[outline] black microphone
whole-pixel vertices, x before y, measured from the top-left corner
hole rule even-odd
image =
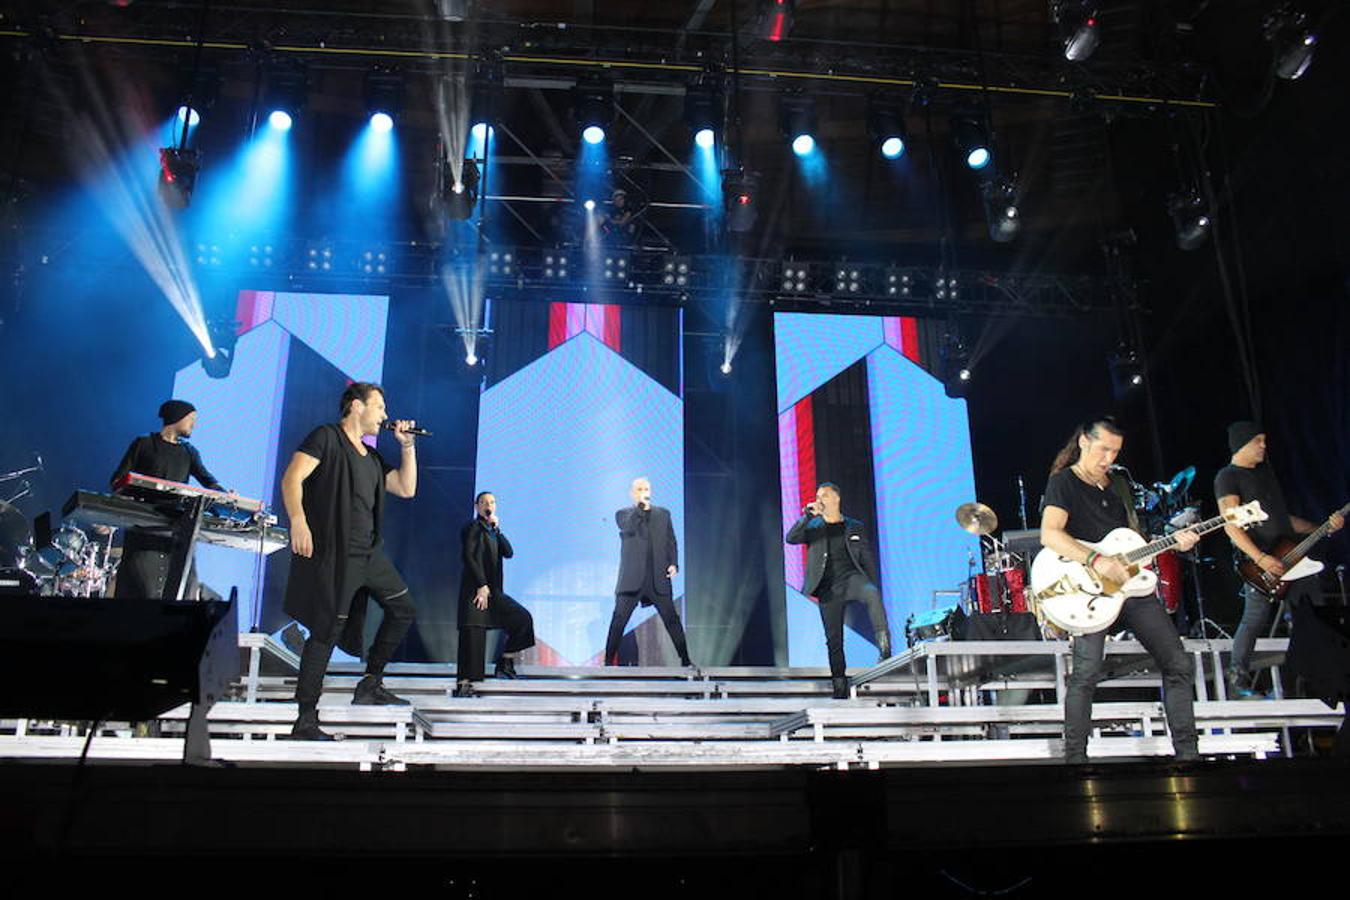
[[[432,433],[428,430],[417,427],[407,428],[405,433],[411,434],[415,436],[430,436]],[[387,420],[381,425],[385,430],[396,431],[396,426],[393,420]]]

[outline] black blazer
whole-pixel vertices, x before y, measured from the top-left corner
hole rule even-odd
[[[476,517],[461,530],[462,560],[463,564],[459,595],[459,627],[499,627],[495,614],[498,599],[503,597],[503,559],[514,556],[510,542],[501,531],[497,531],[495,543],[489,537],[489,527],[480,517]],[[487,610],[479,610],[473,601],[479,586],[489,586],[490,594]]]
[[[654,563],[653,576],[657,592],[668,597],[672,592],[672,580],[664,575],[670,565],[678,566],[678,549],[669,511],[665,508],[653,506],[649,512],[647,541],[639,536],[637,521],[638,507],[632,506],[617,510],[615,517],[621,539],[621,558],[615,593],[630,593],[642,590],[648,559]]]
[[[820,516],[803,515],[790,529],[785,539],[788,544],[807,544],[809,549],[803,593],[813,596],[823,577],[827,561],[827,544],[824,519]],[[872,547],[864,525],[861,521],[845,516],[845,541],[850,558],[860,571],[875,584],[879,584],[879,580]]]

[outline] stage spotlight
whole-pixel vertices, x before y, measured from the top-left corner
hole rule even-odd
[[[724,360],[720,367],[720,370],[723,375],[730,375],[732,371],[732,365],[730,360]]]
[[[364,90],[366,108],[373,129],[378,132],[387,132],[392,129],[395,119],[402,110],[403,78],[400,74],[384,69],[375,69],[366,74]]]
[[[511,252],[493,251],[488,255],[489,267],[489,272],[494,275],[510,275],[513,270],[513,256]]]
[[[1090,0],[1051,0],[1051,16],[1058,28],[1065,58],[1069,61],[1080,62],[1087,60],[1095,51],[1100,41],[1096,4]]]
[[[543,270],[544,277],[549,279],[558,278],[567,278],[567,272],[568,258],[564,255],[559,254],[555,255],[550,253],[545,255],[543,261],[544,265]]]
[[[790,139],[793,152],[800,157],[809,156],[816,148],[814,136],[817,122],[814,98],[798,93],[788,93],[783,95],[780,101],[780,127],[784,135]]]
[[[688,286],[691,275],[691,270],[688,260],[679,257],[666,260],[663,267],[662,282],[665,286],[682,288]]]
[[[181,147],[166,147],[159,150],[159,161],[158,192],[164,203],[171,208],[180,209],[186,208],[189,204],[200,167],[200,157],[197,150]]]
[[[1012,241],[1021,231],[1022,215],[1017,203],[1017,188],[1013,181],[1005,179],[985,182],[982,190],[985,213],[990,238],[996,242],[1004,243]]]
[[[889,297],[908,297],[912,295],[913,281],[911,274],[895,269],[888,269],[886,273],[886,292]]]
[[[834,289],[835,293],[842,294],[858,294],[862,288],[862,270],[855,265],[849,265],[845,262],[836,267]]]
[[[613,118],[613,84],[607,81],[598,79],[589,79],[578,82],[574,88],[574,109],[576,121],[582,131],[583,138],[588,144],[595,145],[604,141],[607,127]]]
[[[1117,401],[1122,400],[1137,388],[1143,386],[1145,379],[1145,370],[1143,361],[1137,352],[1123,342],[1107,361],[1112,385],[1113,395]]]
[[[294,118],[304,105],[307,93],[307,80],[305,72],[300,69],[278,65],[268,72],[260,108],[269,110],[268,123],[273,129],[281,131],[289,130],[292,126]]]
[[[716,131],[722,124],[722,101],[723,95],[720,77],[715,73],[705,73],[687,87],[684,102],[684,115],[685,123],[694,134],[694,139],[697,146],[704,149],[712,149],[715,145]]]
[[[478,362],[478,358],[473,351],[469,351],[465,358],[466,364],[471,367],[476,366]]]
[[[478,190],[480,175],[476,162],[472,159],[464,159],[459,179],[455,179],[452,166],[447,158],[440,161],[439,183],[439,197],[447,217],[456,220],[466,220],[471,217],[478,200]]]
[[[459,23],[467,19],[469,0],[435,0],[436,15],[442,21]]]
[[[985,126],[979,121],[969,118],[960,118],[953,121],[952,127],[954,140],[966,164],[971,170],[978,171],[986,169],[992,161],[992,154]]]
[[[591,212],[596,208],[596,200],[589,198],[584,201],[583,205],[586,211]]]
[[[196,127],[200,121],[200,116],[197,110],[186,106],[179,106],[177,113],[177,118],[180,123],[186,120],[190,128]]]
[[[1305,14],[1285,5],[1268,15],[1264,23],[1265,38],[1271,44],[1274,57],[1274,73],[1283,80],[1297,80],[1306,72],[1312,61],[1317,42],[1317,36],[1307,28]]]
[[[471,132],[472,136],[478,141],[483,143],[493,131],[487,123],[481,121],[472,126]]]
[[[789,293],[802,293],[806,291],[809,285],[809,273],[806,264],[789,261],[784,265],[782,284],[782,291]]]
[[[966,397],[973,382],[973,368],[966,348],[959,336],[948,334],[943,341],[941,351],[941,360],[945,394],[952,399],[960,399]]]
[[[759,178],[757,173],[739,170],[725,172],[722,185],[728,231],[742,233],[752,229],[757,217],[756,196]]]
[[[899,107],[883,101],[873,101],[869,107],[868,120],[869,133],[884,158],[889,159],[898,159],[904,154],[906,146],[904,123]]]
[[[1204,243],[1212,226],[1212,218],[1206,205],[1195,190],[1176,192],[1167,198],[1167,210],[1173,221],[1178,248],[1187,251],[1196,249]]]
[[[229,376],[232,366],[237,339],[237,323],[232,320],[213,320],[206,323],[212,349],[203,356],[202,361],[203,369],[208,377],[215,379],[223,379]]]
[[[759,0],[755,24],[755,35],[763,40],[777,42],[786,38],[792,27],[796,0]]]

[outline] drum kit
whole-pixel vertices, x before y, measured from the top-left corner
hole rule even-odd
[[[112,549],[115,529],[95,527],[88,530],[64,524],[52,531],[49,516],[39,516],[33,527],[14,503],[29,493],[29,485],[25,480],[20,491],[6,500],[0,500],[0,594],[14,594],[83,597],[103,596],[117,568]],[[42,471],[42,463],[40,457],[34,466],[8,473],[0,473],[0,484],[17,480],[28,474]]]
[[[984,572],[970,575],[966,587],[968,603],[973,613],[987,614],[1003,612],[1020,613],[1028,612],[1026,589],[1027,562],[1022,556],[1011,551],[1005,543],[993,535],[998,527],[998,517],[990,507],[977,501],[960,505],[954,514],[958,525],[969,533],[980,537]]]

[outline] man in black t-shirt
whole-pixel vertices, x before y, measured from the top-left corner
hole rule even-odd
[[[1131,576],[1118,559],[1097,553],[1082,542],[1098,543],[1113,529],[1130,527],[1130,509],[1111,482],[1110,469],[1124,444],[1121,429],[1111,418],[1103,417],[1082,424],[1057,456],[1047,487],[1040,534],[1042,544],[1066,559],[1081,562],[1096,574],[1123,584]],[[1198,759],[1198,741],[1192,697],[1193,662],[1183,648],[1172,621],[1155,596],[1127,598],[1118,619],[1140,641],[1162,670],[1164,704],[1176,759]],[[1085,763],[1091,723],[1091,708],[1097,683],[1102,679],[1106,629],[1097,633],[1072,638],[1073,667],[1066,685],[1064,738],[1065,758],[1068,763]],[[1184,552],[1194,546],[1198,538],[1191,532],[1177,534],[1178,548]]]
[[[416,495],[417,473],[412,421],[400,420],[393,425],[402,453],[400,466],[394,469],[364,438],[377,435],[387,418],[382,387],[359,381],[348,386],[340,400],[341,421],[315,429],[302,442],[282,477],[283,500],[289,519],[292,557],[285,598],[285,611],[310,630],[301,655],[296,691],[299,712],[291,737],[306,740],[333,740],[320,728],[317,710],[326,669],[335,645],[356,656],[362,655],[367,594],[382,607],[385,615],[367,655],[366,674],[356,686],[353,704],[407,704],[382,686],[382,673],[414,620],[415,607],[405,583],[384,551],[381,533],[385,492],[408,499]]]
[[[834,698],[845,699],[849,696],[844,647],[844,619],[849,604],[861,601],[867,608],[882,661],[891,656],[891,641],[886,614],[877,583],[879,578],[865,527],[861,521],[844,516],[841,511],[841,494],[836,484],[825,482],[818,486],[815,500],[804,508],[802,517],[791,527],[785,539],[788,544],[807,544],[809,548],[803,594],[816,597],[825,633]]]
[[[1280,485],[1266,459],[1266,435],[1259,424],[1241,420],[1229,426],[1228,439],[1231,455],[1230,464],[1219,471],[1215,480],[1215,493],[1220,512],[1254,500],[1259,501],[1267,519],[1248,530],[1224,526],[1237,553],[1244,554],[1263,570],[1278,577],[1286,571],[1279,558],[1271,553],[1280,541],[1316,531],[1317,526],[1290,513]],[[1235,698],[1246,699],[1258,696],[1251,684],[1250,660],[1256,639],[1269,621],[1272,603],[1264,593],[1249,585],[1243,587],[1244,607],[1241,620],[1233,639],[1233,649],[1226,675],[1228,692]],[[1290,603],[1320,602],[1320,589],[1316,578],[1308,577],[1293,582],[1286,597]],[[1344,524],[1342,516],[1333,515],[1329,532],[1339,530]]]
[[[159,415],[163,423],[160,431],[141,436],[132,441],[109,481],[114,488],[130,472],[187,484],[189,476],[211,490],[224,490],[216,478],[205,468],[199,452],[185,440],[191,435],[198,417],[195,407],[187,401],[172,399],[161,404]],[[115,596],[122,598],[160,598],[163,594],[175,538],[147,530],[133,528],[124,530],[121,560],[117,572]],[[195,572],[189,576],[189,594],[193,593]]]

